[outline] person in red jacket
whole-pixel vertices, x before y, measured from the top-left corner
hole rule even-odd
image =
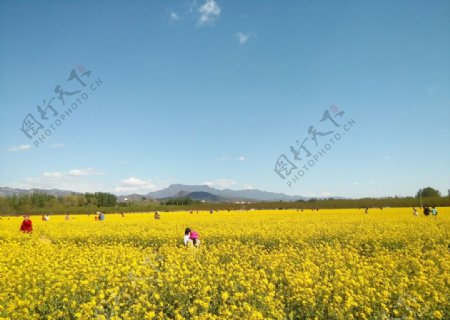
[[[32,233],[33,229],[32,226],[32,222],[27,214],[26,216],[25,214],[22,224],[21,223],[20,231],[26,233]]]

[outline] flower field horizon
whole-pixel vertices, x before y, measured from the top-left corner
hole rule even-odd
[[[32,216],[33,234],[19,233],[22,217],[1,217],[0,226],[0,319],[450,319],[450,208],[439,208],[437,217],[414,216],[411,208],[369,209],[367,215],[362,209],[308,210],[274,210],[199,212],[162,212],[160,220],[154,220],[153,213],[119,214],[106,214],[105,221],[94,221],[94,215],[71,215],[68,221],[64,215],[52,215],[49,221],[42,221],[40,216]],[[182,240],[186,226],[200,233],[200,248],[185,247]]]

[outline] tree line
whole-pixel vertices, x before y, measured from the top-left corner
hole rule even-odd
[[[35,192],[35,193],[23,195],[15,195],[8,197],[0,197],[0,214],[8,215],[9,214],[34,213],[47,213],[51,212],[60,213],[71,213],[91,211],[96,211],[100,208],[109,207],[115,207],[117,204],[117,197],[110,193],[101,192],[80,194],[75,194],[64,196],[56,196]]]
[[[184,210],[192,211],[201,210],[238,210],[261,209],[328,209],[353,208],[413,207],[424,205],[441,207],[450,205],[450,197],[441,197],[439,192],[431,188],[425,188],[418,191],[415,197],[362,198],[358,199],[336,199],[332,198],[322,199],[312,198],[307,200],[291,201],[257,202],[224,202],[216,203],[196,201],[189,198],[175,198],[159,201],[149,200],[118,202],[116,196],[110,193],[101,192],[69,195],[65,196],[55,196],[42,193],[35,193],[27,195],[16,195],[9,197],[0,197],[0,215],[35,214],[63,214],[67,213],[76,214],[83,214],[101,211],[108,213],[117,212],[125,212],[173,211]]]

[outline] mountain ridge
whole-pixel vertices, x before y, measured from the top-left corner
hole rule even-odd
[[[212,195],[206,197],[228,201],[290,201],[305,200],[309,199],[308,197],[298,196],[293,196],[282,193],[278,193],[253,189],[243,189],[239,190],[225,189],[219,189],[213,188],[207,185],[195,185],[173,184],[165,188],[144,194],[117,195],[119,201],[124,201],[126,199],[138,201],[139,198],[148,200],[153,199],[160,199],[184,197],[192,193],[200,193],[198,192],[208,193]],[[27,189],[4,187],[0,187],[0,196],[7,196],[31,194],[35,192],[58,196],[65,196],[75,194],[83,194],[80,192],[76,192],[68,190],[54,189],[45,189],[37,188]]]
[[[259,190],[257,189],[243,189],[239,190],[225,189],[222,190],[213,188],[207,185],[195,185],[173,184],[168,187],[154,192],[147,193],[147,196],[155,199],[175,197],[178,193],[183,192],[189,193],[196,192],[206,192],[230,200],[234,200],[265,201],[289,201],[306,200],[310,198],[299,196],[293,196],[282,193],[277,193]]]

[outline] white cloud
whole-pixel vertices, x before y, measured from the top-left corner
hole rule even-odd
[[[142,180],[138,178],[133,177],[129,177],[131,178],[124,179],[116,186],[115,191],[119,193],[146,193],[157,190],[157,187],[149,180]]]
[[[13,152],[17,152],[26,151],[31,149],[31,145],[26,144],[22,144],[24,145],[12,146],[9,148],[8,147],[8,151]]]
[[[238,157],[233,156],[233,157],[223,155],[215,159],[218,161],[245,161],[246,159],[246,157],[242,155]]]
[[[97,172],[92,168],[85,168],[83,169],[74,169],[69,171],[68,174],[71,176],[78,176],[76,177],[83,176],[102,175],[103,175],[103,173]]]
[[[171,12],[169,16],[172,21],[176,21],[180,20],[180,16],[175,12]]]
[[[51,177],[58,178],[63,176],[65,175],[61,172],[44,172],[43,175],[43,177]]]
[[[218,4],[213,0],[206,0],[204,4],[199,7],[198,12],[200,16],[198,20],[198,26],[209,25],[213,25],[215,21],[219,16],[221,12],[221,10]]]
[[[248,33],[238,32],[236,35],[237,38],[240,44],[242,45],[249,41],[250,39],[250,38],[254,37],[253,33],[249,32]]]
[[[253,186],[248,184],[244,184],[243,187],[243,189],[247,190],[251,190],[255,188]]]
[[[182,5],[178,6],[175,10],[170,10],[168,13],[170,22],[192,21],[193,19],[197,21],[197,27],[208,26],[206,25],[213,26],[215,22],[221,14],[221,9],[216,0],[188,0],[188,5]]]
[[[60,143],[56,143],[58,144],[54,144],[49,148],[56,148],[54,149],[59,148],[63,148],[64,146],[64,144]]]
[[[97,176],[102,174],[97,172],[92,169],[75,169],[67,172],[54,171],[52,172],[44,172],[39,176],[29,177],[25,178],[24,182],[16,184],[17,187],[28,189],[36,188],[45,189],[54,189],[52,188],[81,192],[107,191],[102,185],[88,178],[91,176]],[[85,178],[83,180],[79,177]]]
[[[209,181],[203,182],[204,185],[209,185],[207,186],[221,189],[229,188],[237,185],[237,182],[233,180],[229,179],[217,179],[219,180]]]
[[[147,186],[148,184],[148,182],[143,180],[137,179],[139,178],[130,177],[130,178],[122,180],[122,182],[124,185],[138,187]]]

